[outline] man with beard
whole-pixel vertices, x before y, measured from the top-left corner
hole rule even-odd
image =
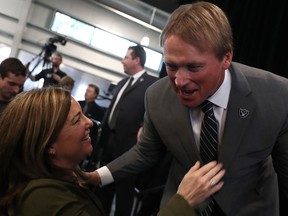
[[[33,77],[32,73],[29,74],[29,78],[33,81],[37,81],[41,79],[42,77],[44,80],[43,88],[44,87],[51,85],[55,86],[59,84],[60,79],[67,75],[67,74],[60,70],[60,66],[62,62],[62,58],[61,54],[57,53],[54,53],[52,56],[52,68],[45,69],[41,71],[41,72],[34,76]]]

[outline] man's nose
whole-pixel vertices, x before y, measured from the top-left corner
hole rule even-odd
[[[175,75],[175,84],[178,86],[184,86],[189,80],[189,74],[185,68],[183,67],[180,68],[179,67]]]

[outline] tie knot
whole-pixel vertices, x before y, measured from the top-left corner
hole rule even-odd
[[[213,103],[207,100],[206,100],[201,104],[199,106],[201,109],[205,114],[209,114],[213,113]]]
[[[128,85],[126,86],[131,86],[134,78],[133,77],[132,75],[131,77],[129,77],[128,81]]]

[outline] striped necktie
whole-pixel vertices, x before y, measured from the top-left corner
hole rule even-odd
[[[205,115],[202,124],[201,128],[200,141],[200,155],[203,162],[205,164],[213,160],[217,160],[217,156],[218,136],[218,124],[214,115],[213,109],[213,105],[214,104],[207,100],[200,105],[201,110],[203,111]]]
[[[213,160],[217,160],[217,156],[218,136],[218,124],[214,115],[213,109],[213,105],[214,104],[207,100],[200,105],[201,110],[205,113],[201,128],[200,141],[200,156],[204,164],[208,163]],[[212,212],[214,204],[214,200],[212,198],[204,210],[199,213],[200,216],[210,216]]]

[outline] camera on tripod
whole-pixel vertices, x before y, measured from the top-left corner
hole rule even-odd
[[[55,43],[59,43],[64,46],[65,46],[66,42],[67,44],[67,39],[65,37],[59,36],[56,36],[52,37],[48,39],[48,43],[52,44]]]
[[[52,37],[48,39],[48,41],[44,44],[43,49],[44,51],[45,49],[45,57],[47,60],[50,56],[51,58],[52,53],[54,53],[56,51],[57,47],[54,43],[59,43],[64,46],[65,46],[66,42],[67,44],[67,39],[64,37],[58,35],[53,37]]]
[[[43,61],[43,65],[42,68],[50,63],[50,58],[55,51],[57,50],[57,46],[53,43],[59,43],[64,46],[67,42],[67,40],[65,37],[58,35],[55,36],[50,38],[49,38],[45,44],[44,44],[40,53],[32,58],[32,60],[26,64],[26,67],[29,68],[31,62],[32,62],[37,58],[38,60],[34,66],[32,70],[30,70],[30,73],[32,73],[39,64],[42,60]]]

